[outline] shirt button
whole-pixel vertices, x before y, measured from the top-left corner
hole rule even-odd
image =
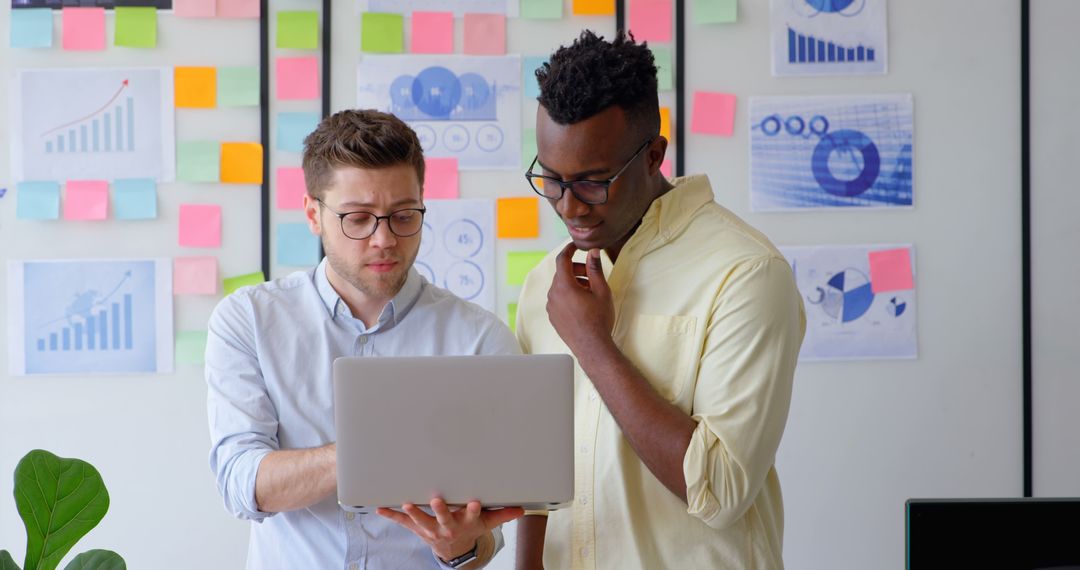
[[[347,520],[351,521],[355,519],[355,513],[351,512],[347,512],[345,515],[346,520]]]
[[[361,336],[359,339],[359,343],[362,345],[366,344],[368,341],[368,337],[366,336]]]
[[[590,447],[586,444],[582,444],[579,449],[581,453],[588,453]]]
[[[591,391],[589,394],[589,399],[590,401],[594,401],[597,399],[598,395],[596,391]]]
[[[359,567],[357,563],[353,562],[348,565],[349,570],[358,570]]]
[[[588,557],[589,553],[589,548],[587,547],[582,547],[580,550],[580,554],[583,559]]]
[[[582,505],[586,505],[588,504],[588,500],[587,496],[581,496],[579,500]]]

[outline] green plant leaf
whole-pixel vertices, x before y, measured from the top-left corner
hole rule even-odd
[[[95,549],[81,553],[65,566],[65,570],[126,570],[126,564],[123,558],[119,554],[108,550]]]
[[[18,566],[14,561],[9,552],[5,550],[0,550],[0,570],[20,570]]]
[[[77,541],[98,524],[108,510],[109,496],[98,470],[83,460],[62,458],[44,450],[33,450],[21,459],[16,467],[14,492],[17,507],[27,531],[27,549],[24,570],[53,570]]]

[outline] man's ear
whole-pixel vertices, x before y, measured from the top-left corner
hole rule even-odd
[[[310,195],[305,193],[303,197],[303,206],[305,213],[305,217],[311,232],[317,236],[321,236],[322,230],[319,213],[319,209],[320,205],[318,201]]]
[[[669,142],[664,136],[657,136],[650,144],[646,151],[648,166],[648,172],[650,176],[655,176],[659,170],[665,158]]]

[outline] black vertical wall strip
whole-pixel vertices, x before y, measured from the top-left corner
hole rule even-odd
[[[1021,0],[1021,193],[1022,289],[1023,334],[1022,339],[1023,377],[1023,483],[1024,497],[1033,497],[1032,363],[1032,307],[1031,274],[1031,185],[1030,93],[1030,0]]]
[[[260,136],[264,157],[262,167],[261,206],[261,269],[264,276],[268,281],[271,277],[270,270],[270,240],[271,236],[270,223],[271,205],[269,167],[270,158],[269,121],[270,116],[269,103],[270,98],[269,75],[269,0],[260,0]]]
[[[615,6],[616,28],[617,31],[622,30],[626,30],[626,4],[625,0],[616,0]]]
[[[321,116],[324,118],[330,115],[331,109],[331,44],[332,0],[322,0],[322,29],[323,33],[322,44],[322,101]],[[320,238],[318,245],[318,255],[320,260],[325,254]]]
[[[683,176],[685,165],[685,126],[686,122],[684,108],[685,91],[684,87],[685,63],[685,5],[684,0],[675,0],[675,63],[674,76],[676,98],[674,112],[675,157],[674,176]]]

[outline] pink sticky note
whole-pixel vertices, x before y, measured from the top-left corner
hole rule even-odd
[[[909,290],[914,288],[910,256],[908,247],[888,250],[873,251],[869,252],[869,262],[872,293],[876,293],[900,290]]]
[[[174,267],[173,274],[174,278],[173,289],[174,295],[213,295],[217,293],[218,278],[217,257],[179,257],[174,259]]]
[[[455,199],[459,197],[459,171],[457,158],[425,158],[425,172],[424,197],[435,199]]]
[[[105,8],[62,8],[62,46],[64,50],[84,51],[91,50],[104,50],[106,46],[105,19]]]
[[[497,14],[465,13],[464,18],[464,53],[468,55],[502,55],[506,53],[506,15]]]
[[[278,209],[303,209],[303,198],[306,193],[306,189],[304,176],[302,168],[296,167],[282,167],[277,169],[277,195],[276,204]]]
[[[671,0],[630,0],[629,10],[630,29],[638,41],[670,42],[672,38],[672,29],[673,13]]]
[[[660,166],[660,170],[663,175],[670,178],[672,175],[672,163],[670,159],[665,159]]]
[[[183,247],[219,247],[221,240],[221,225],[222,219],[220,206],[214,205],[181,204],[180,208],[179,221],[179,245]]]
[[[731,136],[733,133],[736,96],[732,94],[704,92],[695,92],[693,102],[692,132],[722,136]]]
[[[63,205],[64,219],[69,220],[103,220],[107,218],[108,208],[109,184],[105,181],[87,181],[73,180],[66,183],[66,191]]]
[[[260,18],[260,0],[217,0],[217,16],[221,18]]]
[[[411,19],[411,42],[410,49],[411,53],[444,54],[453,53],[454,44],[454,21],[452,12],[413,12]]]
[[[196,18],[212,18],[216,16],[216,12],[217,0],[173,0],[173,9],[175,17]]]
[[[278,100],[311,100],[319,98],[319,86],[318,61],[316,57],[279,57],[276,61],[276,88]]]

